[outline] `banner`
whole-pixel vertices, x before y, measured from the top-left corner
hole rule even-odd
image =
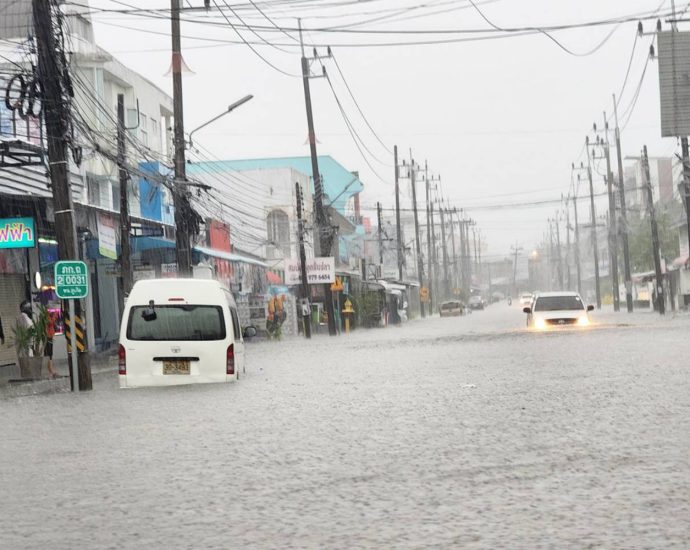
[[[307,259],[306,264],[307,280],[309,284],[323,284],[335,282],[335,264],[334,257],[321,257]],[[301,284],[301,279],[300,262],[296,259],[285,259],[285,285],[297,285]]]
[[[98,214],[97,219],[97,226],[99,246],[99,253],[103,256],[115,260],[117,259],[117,240],[115,228],[115,223],[113,219],[103,214]]]

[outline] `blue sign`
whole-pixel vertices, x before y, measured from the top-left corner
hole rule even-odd
[[[36,241],[34,219],[29,217],[22,218],[4,218],[0,219],[0,249],[23,248],[34,248]]]

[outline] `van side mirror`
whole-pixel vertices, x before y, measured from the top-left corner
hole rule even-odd
[[[150,299],[149,305],[141,314],[144,321],[149,322],[153,321],[157,319],[157,314],[154,307],[154,301]]]
[[[588,305],[587,307],[587,311],[590,312],[594,310],[595,309],[594,305]]]
[[[256,336],[257,334],[257,329],[253,326],[249,326],[244,329],[243,334],[244,338],[251,338]]]
[[[523,312],[527,314],[531,314],[532,310],[531,307],[524,307],[523,310]]]

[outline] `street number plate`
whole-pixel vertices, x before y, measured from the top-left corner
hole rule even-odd
[[[163,361],[163,375],[190,375],[190,361]]]

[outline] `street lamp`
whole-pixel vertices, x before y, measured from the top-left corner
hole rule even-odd
[[[249,94],[240,99],[234,103],[228,106],[227,110],[213,118],[204,123],[190,132],[189,137],[189,145],[190,149],[193,146],[192,135],[199,130],[216,121],[217,120],[233,111],[240,106],[249,101],[255,96]]]

